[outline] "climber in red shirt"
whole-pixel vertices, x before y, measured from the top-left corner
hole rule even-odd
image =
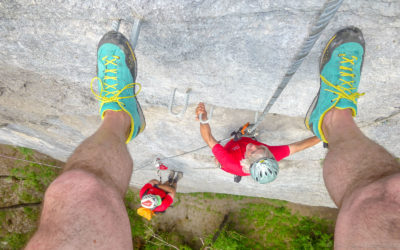
[[[211,129],[208,123],[204,124],[200,124],[200,132],[204,140],[212,150],[214,155],[220,164],[221,169],[227,172],[235,175],[235,182],[239,182],[242,176],[246,176],[251,175],[253,179],[262,184],[273,181],[276,177],[279,171],[277,162],[290,155],[315,145],[320,142],[320,139],[316,136],[308,138],[304,140],[287,145],[276,146],[272,146],[259,142],[254,138],[246,137],[244,136],[237,140],[230,140],[224,147],[212,136]],[[196,109],[196,119],[199,120],[199,115],[202,114],[202,119],[207,120],[207,113],[203,103],[199,103]]]
[[[141,189],[139,194],[141,201],[141,207],[137,211],[138,214],[151,221],[152,216],[156,213],[161,213],[165,211],[173,202],[176,193],[177,183],[183,176],[183,173],[181,172],[170,171],[170,173],[168,177],[168,181],[162,184],[159,180],[154,179],[145,184]]]

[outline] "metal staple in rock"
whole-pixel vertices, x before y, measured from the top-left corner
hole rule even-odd
[[[290,80],[302,63],[313,47],[315,43],[318,39],[320,35],[341,5],[343,0],[329,0],[324,6],[324,8],[318,19],[318,20],[312,28],[309,36],[303,43],[302,47],[297,54],[294,59],[291,65],[287,71],[278,87],[275,91],[273,95],[264,109],[262,114],[258,116],[254,125],[250,128],[248,132],[250,133],[254,132],[257,127],[261,123],[268,112],[280,95],[283,90],[287,85]],[[206,145],[199,148],[179,154],[167,157],[162,158],[159,160],[163,160],[175,158],[181,156],[195,152],[207,147]],[[140,167],[132,171],[134,172],[146,168],[148,164],[145,164]],[[230,139],[231,137],[221,140],[220,142]]]
[[[298,69],[304,60],[311,50],[323,31],[335,14],[341,5],[344,0],[329,0],[325,4],[324,8],[317,21],[312,28],[310,33],[307,39],[303,43],[301,48],[295,57],[292,63],[288,69],[281,82],[270,99],[268,103],[265,107],[261,115],[259,115],[257,120],[253,126],[249,130],[250,133],[254,131],[263,120],[270,109],[276,101],[292,77]]]

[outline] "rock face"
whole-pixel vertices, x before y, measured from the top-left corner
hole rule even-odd
[[[164,0],[160,1],[87,1],[67,0],[60,3],[48,0],[4,0],[0,4],[0,142],[33,148],[64,161],[79,143],[94,132],[100,123],[97,103],[90,90],[90,82],[96,73],[96,47],[101,36],[110,29],[113,19],[124,19],[120,31],[128,35],[134,16],[144,18],[136,52],[138,60],[138,81],[143,87],[139,97],[147,122],[147,129],[128,146],[136,165],[131,184],[138,187],[157,175],[153,163],[154,159],[177,155],[203,146],[198,123],[194,119],[194,109],[199,100],[215,107],[211,125],[217,139],[227,138],[231,131],[248,121],[254,121],[255,111],[262,109],[279,83],[296,52],[302,43],[323,5],[321,1],[314,0],[302,1],[262,1],[232,0],[210,1],[205,0],[179,1]],[[366,42],[366,53],[361,84],[359,90],[366,93],[359,101],[359,113],[356,121],[366,134],[399,157],[400,147],[399,103],[400,61],[399,39],[400,35],[400,2],[396,0],[345,1],[264,121],[259,127],[260,140],[268,144],[275,145],[290,143],[313,135],[303,126],[303,118],[319,88],[318,59],[327,40],[340,28],[353,25],[362,29]],[[280,162],[281,171],[277,180],[267,185],[257,185],[246,177],[237,185],[232,176],[216,168],[211,151],[207,148],[186,155],[165,160],[166,166],[186,172],[179,186],[179,192],[207,191],[277,198],[310,205],[334,206],[325,188],[322,177],[322,161],[326,152],[320,144]],[[177,89],[175,110],[180,111],[184,102],[184,90],[192,88],[187,112],[180,118],[169,114],[167,107],[174,87]]]

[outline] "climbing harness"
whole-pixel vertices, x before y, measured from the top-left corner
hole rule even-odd
[[[181,117],[186,111],[188,106],[189,98],[191,91],[191,89],[190,88],[186,89],[185,94],[186,92],[185,100],[185,104],[181,112],[175,112],[172,110],[173,104],[174,106],[175,95],[177,88],[174,88],[174,89],[171,96],[170,102],[168,107],[169,109],[169,113],[178,117]]]
[[[237,130],[232,132],[231,135],[232,136],[234,141],[238,141],[243,137],[248,137],[253,139],[256,140],[255,135],[256,137],[256,132],[254,131],[250,133],[249,130],[252,128],[253,124],[251,124],[248,122],[242,126]],[[243,176],[234,175],[234,181],[235,183],[239,183],[241,181],[242,177]]]
[[[344,0],[328,0],[325,4],[323,9],[316,22],[312,27],[308,37],[304,41],[301,48],[297,53],[279,85],[268,102],[260,116],[257,110],[254,124],[248,124],[242,133],[243,127],[241,128],[240,133],[236,133],[232,136],[236,136],[240,137],[247,133],[247,134],[252,135],[263,120],[286,86],[311,50],[323,31],[334,16]],[[183,110],[179,113],[174,113],[172,110],[176,89],[175,87],[169,106],[169,112],[174,115],[179,116],[183,115],[188,105],[189,95],[188,90],[186,93],[186,102]],[[199,148],[179,154],[159,159],[163,160],[175,158],[198,151],[208,147],[207,145],[206,145]],[[231,136],[219,141],[219,143],[223,141],[229,140],[233,137]],[[146,167],[148,165],[145,165],[134,170],[137,171]],[[202,117],[200,116],[200,120],[202,121]]]
[[[235,138],[236,134],[240,134],[241,135],[237,135],[238,141],[242,136],[247,137],[254,138],[258,134],[254,131],[250,133],[249,130],[252,126],[252,124],[248,123],[246,123],[237,130],[231,133],[231,136],[218,141],[218,143],[221,143],[225,141],[230,140]],[[162,158],[157,158],[154,162],[155,165],[157,169],[162,168],[161,170],[165,170],[168,169],[162,162],[166,160],[172,159],[199,151],[203,149],[208,148],[208,145],[206,145],[201,147],[179,154]],[[133,172],[141,170],[145,168],[149,165],[149,161],[148,161],[136,169],[133,170]],[[205,168],[191,168],[194,169],[201,170],[214,169],[218,169],[218,167],[207,167]],[[160,182],[161,180],[161,176],[159,175],[159,171],[158,169],[156,174],[160,176]]]
[[[329,0],[324,6],[324,8],[319,17],[317,21],[313,26],[309,35],[298,52],[295,57],[283,78],[281,82],[278,86],[274,93],[265,107],[262,113],[258,118],[254,125],[250,130],[250,132],[254,131],[259,125],[263,120],[268,112],[280,95],[292,77],[296,72],[304,60],[311,50],[323,31],[335,14],[341,5],[344,0]]]
[[[237,130],[232,132],[231,135],[232,136],[234,141],[238,141],[243,137],[249,137],[253,139],[256,139],[256,132],[255,130],[250,132],[250,131],[253,126],[253,124],[251,124],[248,122],[245,124]]]
[[[263,120],[282,92],[292,77],[298,69],[306,57],[309,53],[323,31],[335,14],[344,0],[329,0],[325,5],[317,21],[311,29],[309,36],[305,40],[300,50],[299,50],[279,85],[265,107],[261,115],[256,112],[256,120],[254,124],[249,124],[245,130],[247,134],[252,134]],[[134,50],[136,48],[141,27],[142,21],[139,17],[134,19],[130,40]],[[176,87],[173,92],[169,108],[169,112],[174,115],[179,116],[183,115],[187,109],[190,93],[190,89],[186,89],[186,96],[185,105],[182,111],[178,113],[173,112],[172,107],[174,102]],[[201,150],[209,146],[206,145],[180,154],[162,158],[158,158],[159,161],[175,158]],[[61,168],[61,167],[28,160],[11,157],[0,154],[0,157],[23,161],[26,162],[33,163],[55,168]],[[119,30],[122,19],[113,20],[112,26],[113,30],[117,31]],[[148,166],[148,162],[143,166],[133,170],[134,172],[143,169]],[[166,170],[162,168],[169,169],[163,164],[159,166],[159,170]],[[230,139],[233,137],[229,137],[219,141],[219,143]],[[200,116],[200,121],[207,122],[211,119],[211,114],[210,117],[207,121],[203,121]],[[214,169],[212,168],[197,168],[200,169]],[[243,135],[242,130],[239,134]],[[127,20],[123,20],[128,22]]]

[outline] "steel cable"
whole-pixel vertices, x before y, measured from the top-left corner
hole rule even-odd
[[[261,115],[258,116],[257,120],[253,126],[249,129],[249,133],[255,132],[255,130],[263,120],[267,114],[289,82],[313,47],[314,45],[329,22],[334,16],[344,0],[331,0],[326,2],[322,11],[317,21],[313,26],[309,35],[303,43],[301,48],[294,58],[291,64],[279,85],[265,107]]]

